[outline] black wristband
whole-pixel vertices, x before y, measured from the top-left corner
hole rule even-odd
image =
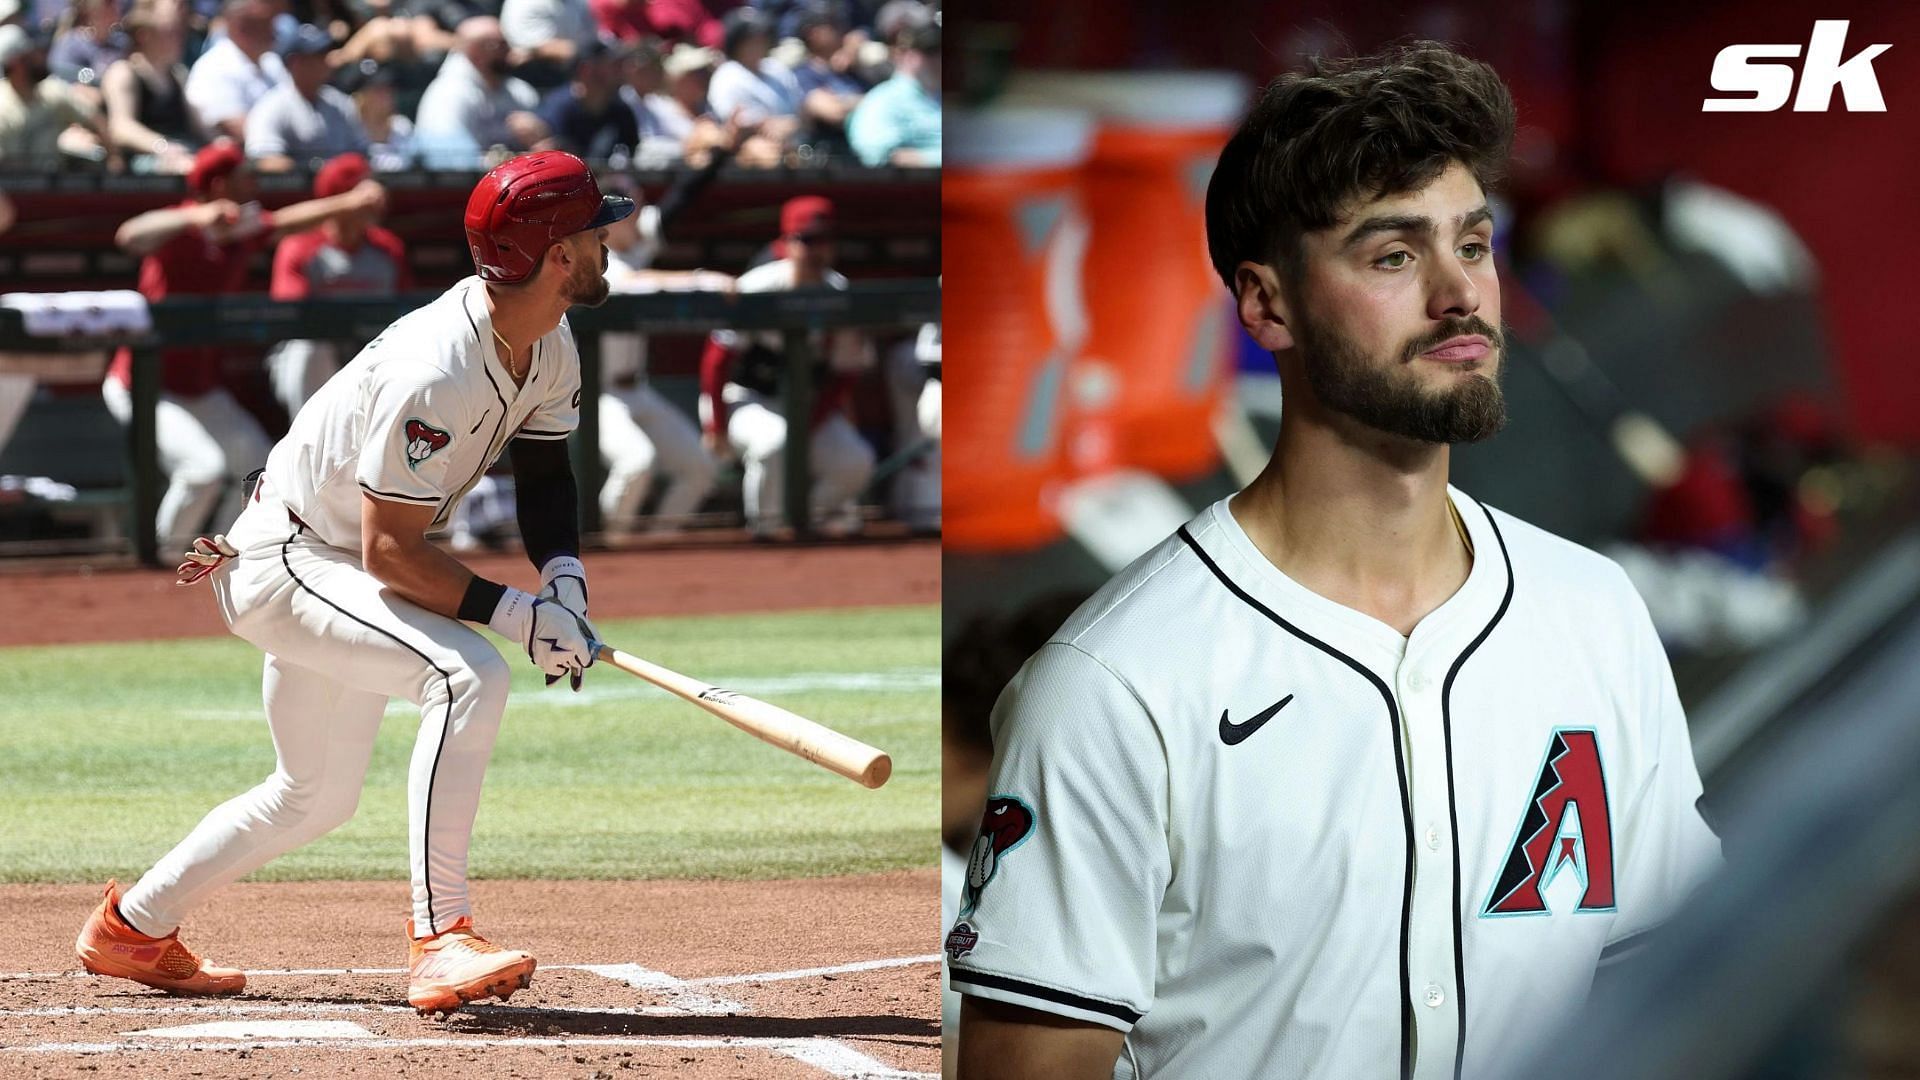
[[[464,621],[486,624],[490,622],[497,607],[506,592],[506,586],[475,575],[467,587],[459,608],[458,617]]]

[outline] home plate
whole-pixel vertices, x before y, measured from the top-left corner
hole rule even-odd
[[[265,1039],[305,1038],[312,1039],[368,1039],[373,1037],[372,1033],[360,1025],[345,1021],[265,1021],[228,1021],[149,1029],[122,1033],[129,1036],[172,1038]]]

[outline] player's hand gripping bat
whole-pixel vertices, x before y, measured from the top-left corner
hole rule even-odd
[[[879,788],[891,777],[891,758],[887,753],[786,710],[754,698],[702,682],[604,644],[597,644],[595,658],[666,690],[770,744],[794,754],[870,788]]]

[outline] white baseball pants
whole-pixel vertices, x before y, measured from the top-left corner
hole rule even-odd
[[[265,463],[271,444],[257,422],[226,390],[217,388],[199,397],[180,397],[162,392],[156,405],[156,440],[161,469],[168,477],[168,486],[159,504],[154,525],[164,554],[184,551],[201,531],[224,529],[240,515],[246,493],[240,479]],[[109,411],[122,426],[131,424],[132,410],[129,389],[110,377],[102,383],[102,396]]]
[[[697,510],[715,484],[720,466],[702,444],[699,429],[690,418],[644,382],[634,387],[604,391],[600,397],[600,446],[609,474],[599,496],[603,522],[610,533],[630,530],[657,474],[668,484],[656,509],[656,528],[672,528]]]
[[[266,358],[273,393],[292,418],[300,409],[340,367],[339,348],[334,342],[301,339],[285,340],[272,349]]]
[[[278,761],[275,771],[254,788],[219,806],[122,896],[121,912],[137,928],[153,936],[168,933],[214,891],[344,823],[354,813],[386,702],[396,696],[418,705],[421,721],[408,774],[409,841],[415,933],[424,936],[471,912],[467,886],[468,847],[484,774],[509,695],[510,665],[484,636],[457,620],[427,611],[395,595],[362,568],[357,554],[333,548],[288,523],[285,508],[269,495],[251,504],[228,537],[240,553],[210,577],[222,612],[233,632],[266,652],[262,698]]]
[[[729,406],[727,438],[743,464],[743,504],[749,528],[756,533],[766,533],[783,521],[784,453],[788,426],[777,401],[730,383],[725,389]],[[813,428],[809,448],[813,484],[809,496],[809,510],[815,522],[851,518],[857,509],[853,504],[871,477],[876,461],[874,452],[846,417],[835,412]]]

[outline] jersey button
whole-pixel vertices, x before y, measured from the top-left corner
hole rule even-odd
[[[1438,984],[1430,984],[1425,988],[1424,1001],[1427,1006],[1434,1008],[1440,1007],[1445,1001],[1444,991]]]
[[[1408,675],[1407,684],[1409,691],[1416,694],[1424,692],[1428,687],[1428,682],[1423,673],[1416,671]]]
[[[1439,836],[1437,829],[1433,827],[1429,827],[1426,831],[1425,836],[1426,843],[1430,850],[1438,851],[1440,845]]]

